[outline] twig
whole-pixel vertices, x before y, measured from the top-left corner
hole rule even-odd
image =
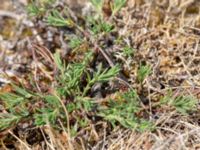
[[[46,144],[47,145],[53,150],[54,150],[54,149],[50,143],[48,142],[42,129],[40,127],[40,131],[41,131],[43,137]]]
[[[29,145],[28,147],[26,143],[25,143],[19,138],[9,130],[8,132],[15,138],[23,145],[25,146],[27,150],[31,150],[29,147]]]
[[[13,12],[8,11],[4,10],[0,10],[0,16],[2,16],[9,17],[14,19],[19,20],[22,18],[22,15],[19,15]]]
[[[35,54],[35,52],[32,46],[31,47],[31,49],[34,62],[34,67],[35,65],[34,70],[34,78],[36,85],[36,86],[39,92],[40,91],[41,92],[40,86],[38,85],[37,80],[37,74],[36,76],[37,72],[37,67],[38,69],[37,62],[38,62],[37,58]],[[29,40],[29,44],[31,45],[30,42]]]

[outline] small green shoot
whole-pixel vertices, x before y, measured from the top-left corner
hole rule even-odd
[[[26,98],[30,98],[34,95],[32,94],[26,90],[22,88],[20,88],[20,87],[13,84],[12,85],[12,86],[16,92],[16,93],[20,94],[20,95],[25,97]]]
[[[64,70],[64,71],[61,76],[60,75],[59,81],[62,86],[58,88],[58,92],[62,95],[71,95],[80,93],[80,87],[79,87],[83,73],[85,73],[86,69],[87,66],[89,62],[92,57],[92,53],[88,53],[87,55],[86,53],[85,59],[84,61],[80,63],[76,63],[68,64],[65,69],[61,69]]]
[[[27,117],[29,114],[29,113],[28,109],[26,105],[29,101],[30,97],[31,99],[33,95],[31,94],[27,91],[26,90],[19,87],[15,85],[12,85],[14,89],[14,92],[12,93],[0,93],[0,99],[7,110],[8,114],[0,113],[0,122],[1,122],[0,126],[0,130],[3,130],[8,127],[14,125],[20,121],[23,117]]]
[[[96,35],[103,32],[106,33],[111,33],[109,32],[113,31],[114,27],[113,25],[102,20],[101,19],[97,20],[93,19],[94,18],[89,18],[89,20],[88,20],[90,23],[92,27],[91,30],[92,31],[94,35]]]
[[[74,49],[80,46],[82,42],[83,41],[79,38],[75,37],[71,39],[69,43],[69,47],[73,49]]]
[[[112,16],[116,14],[126,3],[126,0],[114,0],[114,1],[111,6],[112,12]]]
[[[59,108],[60,107],[60,103],[58,98],[56,96],[52,95],[46,95],[45,97],[44,95],[44,99],[51,107],[55,108]]]
[[[88,112],[91,111],[94,106],[94,103],[93,103],[91,98],[83,97],[77,97],[76,102],[76,108],[78,109],[82,108],[86,111],[84,112]]]
[[[102,13],[103,1],[104,0],[90,0],[90,1],[95,8],[100,15]]]
[[[15,91],[15,93],[0,93],[0,98],[3,102],[7,109],[14,109],[14,107],[21,105],[22,105],[27,102],[27,99],[31,98],[33,95],[24,89],[21,88],[13,84],[12,85]]]
[[[48,123],[55,124],[56,120],[58,115],[60,115],[58,109],[42,108],[43,109],[38,109],[38,112],[34,114],[34,116],[35,122],[34,120],[35,125],[40,126],[44,125]]]
[[[137,78],[140,83],[142,83],[147,76],[151,73],[151,67],[148,65],[144,65],[140,66],[140,68],[138,70],[137,74]]]
[[[54,61],[58,69],[61,71],[62,74],[62,76],[65,70],[65,65],[61,59],[61,56],[59,52],[57,51],[54,55]]]
[[[31,16],[38,16],[44,13],[45,12],[45,8],[41,7],[38,7],[36,4],[32,3],[33,4],[29,4],[27,7],[28,14]]]
[[[110,80],[116,76],[119,72],[120,70],[118,65],[115,66],[109,69],[104,69],[103,70],[102,65],[101,63],[98,67],[98,68],[97,72],[95,72],[93,77],[92,79],[89,75],[88,78],[88,83],[84,90],[83,95],[84,97],[85,95],[92,86],[93,85],[95,84],[93,83],[100,82],[106,82]]]
[[[108,33],[112,31],[113,29],[113,25],[110,24],[106,22],[101,22],[100,26],[103,32]]]
[[[2,131],[12,126],[13,125],[17,124],[20,120],[22,117],[17,115],[14,115],[10,113],[9,114],[5,114],[1,113],[0,116],[0,123],[1,121],[0,126],[0,131]]]
[[[70,113],[80,108],[78,107],[77,107],[76,103],[69,103],[69,105],[68,103],[66,107],[68,112]]]
[[[43,14],[47,11],[49,5],[53,4],[55,1],[56,0],[34,0],[36,1],[31,1],[31,2],[27,7],[27,11],[30,16],[39,16]]]
[[[5,106],[7,109],[11,109],[16,106],[23,102],[24,102],[25,99],[23,97],[16,94],[10,93],[3,93],[0,95],[0,99],[4,102]]]
[[[161,99],[160,103],[163,104],[168,104],[166,105],[172,106],[179,112],[185,115],[192,111],[195,111],[197,108],[198,101],[195,97],[190,95],[184,96],[185,95],[178,96],[174,98],[172,94],[172,92],[169,92],[168,94]]]
[[[47,23],[50,25],[60,27],[65,27],[63,26],[72,27],[73,25],[73,21],[70,19],[65,19],[57,10],[53,10],[49,15],[47,19]]]
[[[122,51],[124,56],[127,57],[131,57],[134,53],[134,49],[128,46],[127,46],[125,47],[124,47]]]

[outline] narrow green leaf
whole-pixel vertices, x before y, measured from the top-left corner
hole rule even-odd
[[[14,88],[16,92],[17,93],[25,97],[26,98],[31,98],[33,95],[26,90],[22,88],[20,88],[20,87],[13,84],[12,85]]]

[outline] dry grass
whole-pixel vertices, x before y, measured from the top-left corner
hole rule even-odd
[[[142,133],[118,127],[112,131],[107,123],[103,122],[95,123],[80,131],[75,138],[71,137],[65,129],[61,132],[56,131],[48,125],[37,130],[38,132],[37,138],[33,145],[27,143],[26,138],[30,136],[30,132],[36,129],[30,129],[17,136],[15,130],[10,129],[6,135],[13,139],[11,143],[16,149],[23,150],[31,149],[36,150],[44,149],[51,150],[61,149],[62,150],[85,150],[89,149],[100,150],[161,150],[171,150],[180,149],[185,150],[200,149],[199,105],[197,111],[186,116],[178,113],[172,109],[167,108],[155,109],[154,104],[158,102],[162,96],[167,94],[168,90],[171,88],[176,95],[185,94],[192,95],[200,99],[200,40],[199,36],[200,32],[200,2],[193,0],[128,0],[127,4],[114,19],[119,36],[123,37],[125,44],[135,48],[134,55],[130,60],[123,57],[118,51],[121,45],[114,45],[109,51],[114,53],[116,60],[123,63],[124,72],[129,78],[130,84],[132,88],[137,89],[140,94],[148,100],[148,105],[143,107],[149,111],[148,119],[154,121],[156,125],[155,130]],[[142,88],[136,81],[138,69],[141,64],[148,64],[152,69],[152,73],[145,80]],[[5,144],[10,145],[4,140],[6,138],[3,132],[1,142],[2,149],[8,149]],[[39,34],[33,41],[40,42],[36,39],[43,39]],[[0,55],[7,52],[6,50],[1,50]],[[1,62],[5,64],[7,61],[0,58]],[[34,63],[29,62],[27,64],[34,66]],[[23,55],[28,56],[25,52]]]

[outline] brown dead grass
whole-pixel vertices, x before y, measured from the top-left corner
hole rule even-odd
[[[59,149],[63,150],[68,149],[70,150],[75,149],[114,150],[151,150],[200,149],[200,144],[199,110],[194,114],[187,116],[183,116],[173,111],[152,112],[152,104],[158,101],[168,89],[172,89],[178,93],[183,91],[190,94],[200,97],[200,37],[200,2],[193,0],[128,0],[127,6],[123,8],[115,19],[116,24],[120,36],[127,38],[126,43],[136,49],[134,58],[127,63],[124,63],[124,68],[126,68],[132,86],[137,89],[138,85],[135,81],[138,66],[143,63],[149,64],[153,69],[153,73],[146,79],[143,91],[141,91],[149,101],[150,116],[150,120],[154,120],[157,126],[155,132],[149,132],[141,133],[134,131],[123,129],[119,127],[111,132],[107,130],[108,126],[104,123],[99,123],[81,131],[76,138],[69,139],[66,131],[59,133],[48,126],[39,129],[44,140],[33,145],[29,145],[22,137],[20,138],[9,131],[10,135],[16,140],[15,145],[16,149],[24,150],[31,149],[36,150],[45,149],[54,150]],[[2,149],[6,149],[2,139]],[[157,119],[153,118],[156,114]]]

